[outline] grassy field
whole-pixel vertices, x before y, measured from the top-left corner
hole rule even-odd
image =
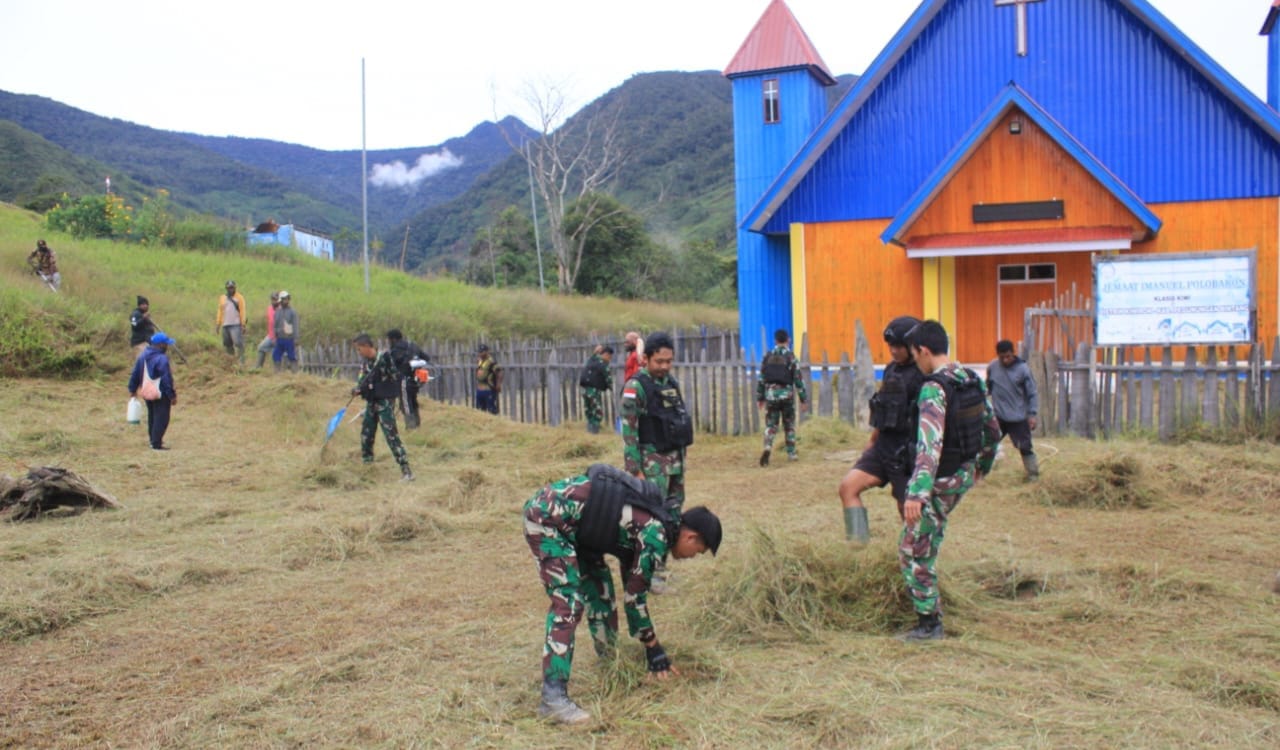
[[[896,516],[882,491],[871,498],[873,543],[861,551],[844,545],[835,486],[866,436],[834,421],[805,424],[800,462],[759,469],[757,438],[699,438],[689,458],[689,502],[710,504],[726,523],[721,555],[675,564],[677,592],[652,602],[657,629],[683,676],[661,685],[643,680],[640,646],[627,638],[617,660],[597,660],[583,628],[571,692],[597,719],[584,727],[561,731],[535,719],[545,598],[521,534],[520,507],[540,484],[621,456],[616,436],[516,425],[467,409],[427,405],[422,428],[405,436],[417,483],[403,485],[380,437],[374,466],[359,464],[357,425],[344,424],[322,458],[319,446],[328,417],[346,400],[346,385],[299,376],[233,375],[201,362],[177,370],[179,399],[165,454],[149,451],[141,428],[124,423],[124,376],[84,381],[8,380],[0,394],[0,473],[22,474],[29,465],[59,465],[75,470],[124,503],[124,509],[0,526],[0,747],[735,747],[1275,747],[1280,744],[1280,598],[1272,592],[1280,533],[1280,448],[1270,445],[1043,442],[1044,481],[1024,486],[1017,460],[1007,460],[957,508],[940,559],[949,638],[911,647],[892,638],[909,620],[895,565]]]

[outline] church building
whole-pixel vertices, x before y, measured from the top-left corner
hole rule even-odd
[[[1092,288],[1092,255],[1255,250],[1257,337],[1266,342],[1280,332],[1280,114],[1280,45],[1274,7],[1262,30],[1270,36],[1269,103],[1251,93],[1145,0],[925,0],[836,105],[827,107],[826,89],[836,81],[784,1],[772,0],[724,72],[733,84],[740,319],[744,345],[759,357],[765,336],[780,327],[808,337],[811,357],[853,355],[854,322],[861,319],[877,363],[889,358],[879,333],[886,322],[902,313],[940,320],[952,334],[952,357],[965,362],[987,362],[998,339],[1022,340],[1024,310],[1074,286],[1088,295]]]

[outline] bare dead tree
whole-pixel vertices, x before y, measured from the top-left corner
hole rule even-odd
[[[518,143],[504,131],[508,143],[531,168],[536,191],[542,199],[557,269],[557,286],[562,293],[572,292],[581,266],[585,245],[592,228],[618,211],[599,211],[599,204],[626,158],[618,140],[621,106],[602,101],[594,112],[581,112],[570,121],[569,104],[562,85],[526,83],[521,96],[540,135],[524,143]],[[570,230],[566,229],[565,215],[575,208],[585,219]]]

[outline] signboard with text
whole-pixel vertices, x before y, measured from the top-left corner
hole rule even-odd
[[[1256,250],[1227,251],[1094,257],[1095,344],[1099,346],[1136,345],[1251,343],[1255,338],[1256,289],[1255,278]]]

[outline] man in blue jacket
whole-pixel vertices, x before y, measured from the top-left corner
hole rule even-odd
[[[988,365],[986,381],[1000,428],[1001,440],[1007,434],[1021,454],[1027,481],[1036,481],[1039,476],[1038,460],[1032,446],[1032,433],[1037,426],[1038,394],[1035,380],[1027,363],[1015,355],[1012,341],[1002,340],[996,344],[997,358]]]
[[[163,332],[157,332],[151,337],[149,346],[136,361],[128,385],[130,396],[146,401],[147,421],[150,443],[152,450],[168,450],[162,442],[170,420],[171,407],[177,403],[177,397],[167,352],[168,347],[177,343]]]

